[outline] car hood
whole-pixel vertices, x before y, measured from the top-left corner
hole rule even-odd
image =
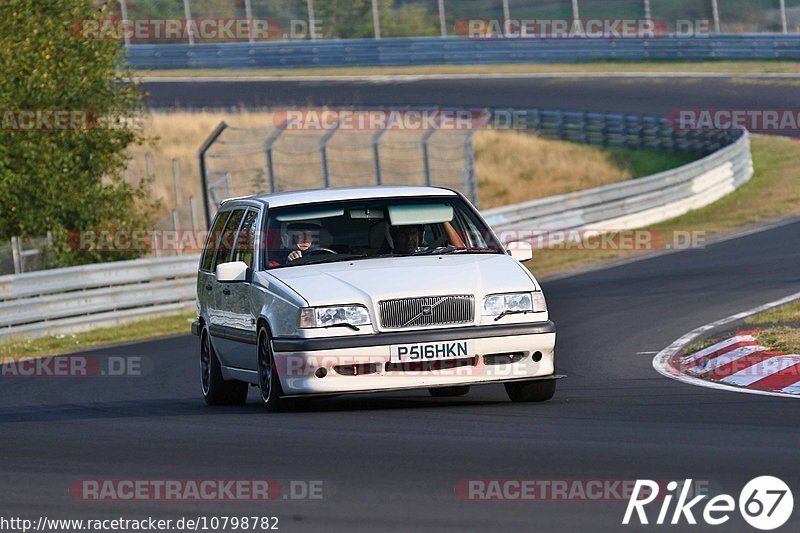
[[[488,294],[535,290],[534,277],[519,263],[507,255],[462,255],[424,256],[362,260],[329,264],[301,266],[272,270],[271,274],[292,288],[312,306],[319,306],[343,304],[363,304],[371,307],[383,300],[412,297],[474,294],[478,299]]]

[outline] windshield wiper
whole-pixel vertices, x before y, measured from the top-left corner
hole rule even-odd
[[[503,252],[499,249],[485,248],[454,248],[447,251],[441,253],[441,255],[458,254],[466,253],[483,254],[500,254]]]

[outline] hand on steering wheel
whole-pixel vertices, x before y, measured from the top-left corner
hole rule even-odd
[[[301,258],[305,256],[310,256],[322,254],[339,254],[335,251],[327,248],[316,248],[316,249],[305,252],[305,254],[299,250],[294,251],[288,255],[288,261],[294,261]]]

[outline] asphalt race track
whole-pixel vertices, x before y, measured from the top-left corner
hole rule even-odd
[[[197,340],[189,336],[101,350],[95,356],[142,356],[149,370],[140,378],[5,378],[0,381],[0,481],[3,515],[87,518],[247,515],[279,516],[281,531],[329,530],[334,531],[418,530],[571,531],[646,529],[620,526],[627,501],[474,502],[460,500],[453,491],[461,479],[607,480],[648,479],[708,481],[711,493],[737,496],[746,482],[759,475],[777,475],[793,487],[800,487],[800,402],[793,399],[756,396],[689,386],[658,375],[651,367],[652,355],[692,328],[800,290],[800,221],[712,245],[706,249],[680,252],[545,283],[553,320],[559,325],[557,365],[566,374],[553,401],[543,404],[511,404],[500,386],[476,387],[468,397],[431,400],[426,393],[399,393],[331,399],[314,403],[309,411],[270,414],[259,406],[251,389],[251,402],[242,408],[207,408],[198,389]],[[324,489],[322,500],[268,502],[94,502],[72,500],[67,489],[75,479],[233,479],[322,480]],[[729,522],[716,531],[753,531],[736,512]],[[683,526],[649,526],[649,530],[686,531]],[[798,512],[784,528],[797,531]]]
[[[676,110],[711,109],[739,110],[758,109],[795,109],[800,98],[800,79],[672,78],[637,77],[609,78],[512,77],[508,78],[447,79],[397,79],[325,81],[319,80],[289,80],[161,81],[144,83],[144,89],[150,93],[149,105],[157,108],[248,107],[274,107],[282,105],[349,105],[372,106],[397,105],[438,105],[446,107],[525,107],[664,115]]]

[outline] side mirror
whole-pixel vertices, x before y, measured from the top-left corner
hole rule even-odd
[[[515,241],[507,243],[507,248],[509,255],[518,261],[525,262],[532,260],[534,256],[534,251],[531,243],[522,241]]]
[[[216,271],[216,277],[218,282],[223,283],[240,283],[252,281],[252,270],[248,267],[246,263],[240,261],[236,262],[223,263],[217,266]]]

